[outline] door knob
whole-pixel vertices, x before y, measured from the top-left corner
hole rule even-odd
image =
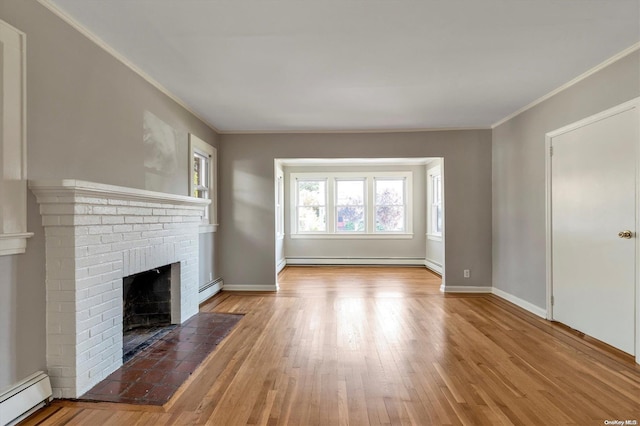
[[[629,230],[625,230],[618,233],[618,235],[620,238],[627,239],[631,239],[633,235],[633,232]]]

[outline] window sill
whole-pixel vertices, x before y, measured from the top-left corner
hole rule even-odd
[[[442,235],[434,234],[426,234],[428,240],[437,241],[441,241],[443,240]]]
[[[413,239],[413,233],[400,233],[392,234],[387,234],[292,234],[290,238],[293,239],[359,239]]]
[[[218,224],[203,224],[199,226],[199,232],[200,234],[207,233],[215,233],[217,230]]]
[[[27,239],[34,235],[31,233],[17,233],[15,234],[0,234],[0,256],[5,255],[10,255],[21,254],[25,253],[26,249]]]

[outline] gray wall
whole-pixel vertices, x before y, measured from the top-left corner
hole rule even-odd
[[[491,130],[470,130],[465,131],[442,131],[406,133],[322,134],[222,135],[220,153],[220,238],[224,249],[219,252],[221,269],[226,284],[274,285],[275,281],[274,206],[274,158],[350,158],[445,157],[446,241],[446,284],[452,286],[491,286]],[[463,279],[463,269],[472,269],[471,279]]]
[[[493,283],[495,287],[542,308],[546,307],[545,247],[545,134],[549,132],[634,98],[640,96],[640,53],[636,51],[575,85],[495,128],[492,136],[493,192]]]
[[[179,132],[179,166],[174,175],[166,176],[164,192],[187,195],[188,189],[186,136],[189,131],[217,147],[217,137],[213,130],[76,31],[34,0],[3,0],[0,4],[0,18],[27,34],[27,125],[28,179],[52,179],[71,178],[145,189],[159,189],[148,187],[144,170],[143,111],[150,111]],[[43,229],[35,198],[29,193],[28,206],[28,230],[36,234],[28,242],[26,255],[0,257],[0,388],[10,385],[39,369],[45,369],[45,289],[44,270],[45,264]],[[207,248],[212,252],[204,256],[213,268],[214,235],[209,233]]]
[[[385,166],[373,167],[369,166],[347,167],[342,166],[322,167],[309,167],[291,166],[285,168],[285,198],[287,202],[285,210],[285,252],[287,257],[324,257],[347,258],[351,257],[370,258],[398,257],[403,258],[425,258],[425,207],[426,203],[425,176],[425,166]],[[290,205],[292,197],[290,190],[291,173],[306,172],[359,172],[365,172],[380,171],[384,172],[399,171],[409,171],[413,173],[412,209],[413,221],[413,239],[408,239],[291,239],[290,218],[291,212]]]

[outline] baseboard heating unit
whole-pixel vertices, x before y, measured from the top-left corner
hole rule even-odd
[[[28,377],[24,380],[3,391],[0,391],[0,426],[14,425],[28,416],[46,404],[52,398],[52,390],[48,374],[40,371]]]

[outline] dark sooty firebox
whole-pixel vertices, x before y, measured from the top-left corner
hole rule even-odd
[[[167,325],[171,324],[171,265],[161,267],[123,278],[123,332],[142,327],[147,327]]]

